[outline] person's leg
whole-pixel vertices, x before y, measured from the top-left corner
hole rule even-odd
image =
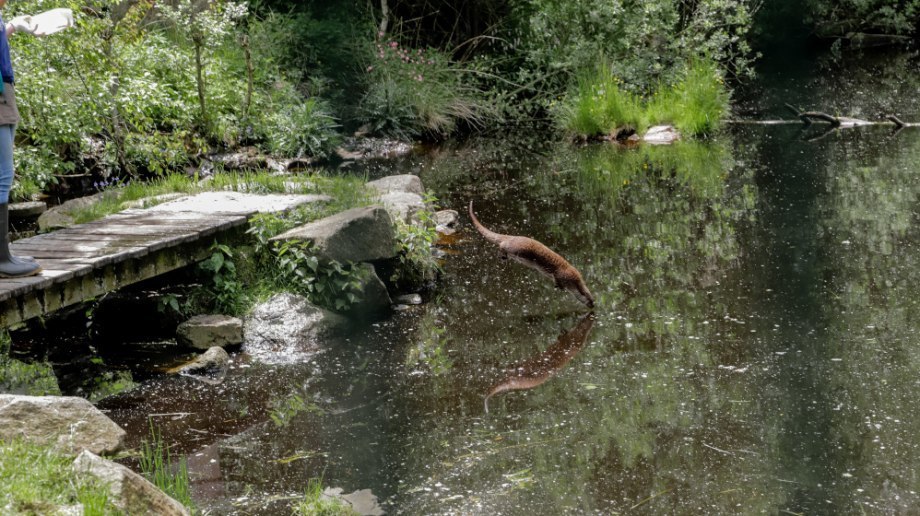
[[[20,277],[33,275],[41,272],[41,267],[35,262],[18,259],[12,256],[9,250],[9,232],[8,210],[9,194],[12,187],[14,174],[13,155],[13,146],[15,125],[0,125],[0,277]]]

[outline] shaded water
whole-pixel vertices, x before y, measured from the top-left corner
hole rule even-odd
[[[798,126],[736,126],[716,142],[636,149],[539,143],[524,139],[485,139],[434,149],[372,173],[418,173],[444,206],[461,210],[474,198],[480,220],[496,232],[533,236],[568,258],[584,275],[598,302],[592,320],[574,299],[531,270],[503,259],[467,223],[447,250],[445,273],[433,300],[357,332],[307,363],[266,367],[236,356],[234,371],[221,387],[159,377],[101,405],[138,440],[151,413],[167,439],[189,453],[197,500],[217,513],[275,513],[315,477],[347,491],[371,488],[389,512],[413,514],[716,513],[809,513],[909,512],[920,504],[917,474],[920,422],[912,403],[920,378],[920,341],[915,324],[920,296],[920,204],[920,129],[861,128],[836,133],[809,143]],[[861,102],[857,87],[845,98],[864,117],[896,105],[897,94]],[[490,389],[514,376],[531,378],[530,388],[496,393],[484,407]],[[899,112],[902,117],[920,121],[918,111]]]

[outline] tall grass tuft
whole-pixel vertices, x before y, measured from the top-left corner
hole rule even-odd
[[[649,103],[648,108],[649,116],[659,123],[671,123],[682,133],[693,136],[709,136],[718,129],[728,111],[729,96],[717,65],[711,61],[698,59],[690,62],[678,82],[655,95]]]
[[[178,459],[175,469],[171,467],[173,459],[169,446],[164,443],[160,434],[151,423],[150,432],[150,439],[142,441],[141,449],[140,466],[145,477],[164,492],[189,509],[193,511],[194,505],[191,499],[188,472],[186,458],[182,457]]]
[[[650,125],[663,124],[673,124],[680,132],[689,136],[709,136],[717,130],[728,110],[728,94],[717,65],[709,60],[698,59],[689,62],[678,82],[660,87],[646,102],[623,87],[621,81],[612,74],[611,68],[605,61],[593,68],[582,72],[576,78],[574,89],[553,113],[560,128],[575,136],[586,138],[613,136],[622,129],[627,128],[642,132]]]
[[[557,123],[564,130],[570,133],[587,137],[604,136],[613,136],[620,128],[631,128],[638,131],[642,130],[647,126],[640,98],[621,87],[621,81],[614,75],[607,61],[602,61],[596,68],[584,71],[577,76],[575,90],[561,105],[557,111]]]

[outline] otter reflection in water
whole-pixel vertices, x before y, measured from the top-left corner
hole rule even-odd
[[[591,312],[582,317],[575,327],[559,336],[556,342],[544,351],[530,358],[518,367],[513,370],[502,380],[491,387],[484,400],[485,412],[488,413],[488,403],[490,398],[495,395],[506,391],[532,389],[542,384],[559,371],[583,348],[595,320],[594,312]]]

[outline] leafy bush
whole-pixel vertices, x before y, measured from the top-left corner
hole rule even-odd
[[[338,143],[340,139],[336,130],[338,126],[331,115],[327,103],[319,98],[314,97],[297,104],[291,105],[279,112],[269,114],[262,120],[260,129],[265,138],[267,150],[280,156],[291,157],[316,156],[321,157],[328,155]]]
[[[289,289],[306,296],[314,304],[336,310],[346,310],[361,298],[366,271],[352,264],[344,265],[334,260],[323,260],[318,257],[309,242],[293,241],[284,241],[274,247],[273,251],[279,275],[277,279]]]
[[[238,278],[236,264],[232,261],[235,252],[226,245],[215,243],[212,247],[212,253],[209,258],[199,263],[198,267],[204,279],[203,285],[192,295],[191,303],[198,308],[194,311],[199,313],[207,311],[206,307],[218,312],[231,315],[241,314],[249,304],[247,290]]]
[[[436,278],[441,271],[441,267],[432,252],[432,247],[437,239],[433,214],[427,210],[422,210],[416,213],[416,223],[407,223],[400,219],[396,218],[396,229],[397,251],[399,265],[394,272],[391,280],[402,288],[407,289],[415,289]]]

